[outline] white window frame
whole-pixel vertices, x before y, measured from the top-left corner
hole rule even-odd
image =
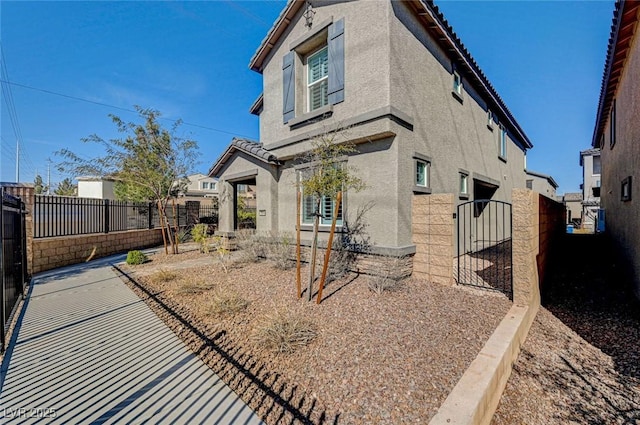
[[[209,182],[201,182],[202,186],[203,191],[204,190],[208,190],[209,188]]]
[[[309,211],[310,206],[312,209],[316,203],[316,195],[305,195],[303,187],[300,183],[299,186],[299,190],[301,193],[301,199],[302,205],[300,211],[301,217],[300,217],[302,225],[312,225],[314,220],[313,211]],[[319,226],[331,226],[336,205],[336,199],[331,199],[326,196],[322,196],[321,203],[321,213],[323,213],[319,220]],[[336,227],[341,227],[344,221],[345,201],[346,197],[344,191],[339,208],[338,217],[336,221]],[[302,174],[306,171],[311,171],[312,167],[307,168],[298,169],[298,181],[300,182],[302,178]],[[329,209],[326,204],[329,200],[332,203]],[[341,166],[342,162],[337,164]]]
[[[504,126],[500,126],[499,137],[498,135],[499,143],[499,157],[505,160],[507,159],[507,134],[506,129]]]
[[[419,187],[426,188],[430,188],[430,161],[425,160],[421,159],[416,159],[416,172],[414,184]],[[421,165],[424,165],[424,182],[419,182],[419,169]]]
[[[462,98],[463,88],[463,83],[462,78],[460,74],[457,70],[453,70],[453,83],[452,90],[455,94],[461,98]]]
[[[495,123],[494,116],[491,110],[488,109],[487,112],[487,126],[489,129],[493,131]]]
[[[328,99],[328,70],[327,74],[315,81],[310,82],[310,72],[309,63],[311,59],[325,52],[327,56],[327,64],[329,59],[328,56],[328,45],[325,44],[324,46],[317,50],[307,56],[305,61],[306,83],[306,87],[307,107],[306,111],[311,112],[329,104]],[[312,109],[312,97],[311,93],[313,87],[318,86],[323,84],[327,84],[327,90],[326,97],[324,97],[321,105],[317,107]]]
[[[460,171],[459,174],[459,192],[461,196],[468,196],[469,194],[469,186],[468,182],[469,178],[469,174],[466,172]]]

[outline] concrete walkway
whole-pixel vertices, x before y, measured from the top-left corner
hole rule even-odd
[[[0,423],[63,423],[67,424],[108,423],[155,423],[259,424],[261,420],[203,362],[193,355],[160,319],[111,271],[110,262],[122,261],[123,257],[112,257],[104,260],[60,269],[37,275],[13,336],[3,362],[0,378]]]

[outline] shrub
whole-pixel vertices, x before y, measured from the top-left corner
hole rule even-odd
[[[232,314],[240,311],[244,309],[248,306],[249,302],[233,291],[227,289],[219,288],[212,293],[211,302],[208,309],[208,313],[213,315]]]
[[[164,283],[169,282],[173,280],[177,277],[177,274],[174,272],[166,270],[161,270],[151,276],[151,280],[156,283]]]
[[[148,257],[142,252],[138,250],[133,250],[128,252],[126,259],[126,263],[129,265],[137,265],[142,264],[148,261]]]
[[[264,348],[275,352],[289,354],[293,352],[298,348],[305,346],[311,342],[317,335],[317,331],[315,325],[309,320],[303,317],[285,314],[277,311],[273,315],[266,317],[262,324],[257,327],[252,336],[253,341]]]
[[[177,293],[184,295],[193,294],[197,294],[205,291],[211,289],[214,285],[203,282],[191,282],[191,281],[184,284],[178,288]]]
[[[398,288],[400,281],[391,278],[386,276],[371,276],[368,281],[368,289],[380,296],[384,291],[391,291]]]
[[[200,245],[200,252],[204,253],[208,252],[209,245],[208,230],[208,224],[196,224],[193,228],[191,232],[194,241]]]
[[[402,284],[402,280],[405,275],[403,270],[404,258],[391,258],[387,257],[386,265],[381,267],[380,274],[376,276],[371,276],[368,281],[368,288],[373,292],[379,295],[386,291],[393,291],[399,289]]]

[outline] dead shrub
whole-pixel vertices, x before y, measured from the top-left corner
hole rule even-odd
[[[391,291],[396,289],[400,286],[400,281],[388,277],[382,276],[373,276],[369,278],[367,285],[368,285],[369,290],[380,296],[384,291]]]
[[[227,288],[217,288],[211,295],[211,299],[207,310],[208,314],[214,315],[233,314],[245,309],[250,304],[247,300],[241,297],[238,293]]]
[[[253,332],[252,339],[255,343],[265,349],[279,353],[289,354],[294,352],[298,348],[308,345],[317,335],[317,330],[315,324],[309,320],[303,317],[277,311],[273,314],[266,317],[260,325]]]
[[[277,269],[284,270],[288,270],[294,266],[293,253],[293,237],[288,233],[280,233],[282,234],[273,233],[271,236],[271,243],[268,243],[268,259]]]
[[[198,282],[188,281],[179,287],[176,292],[183,295],[189,295],[198,294],[202,292],[206,291],[214,287],[214,285],[209,283],[203,282]]]
[[[174,280],[178,277],[177,273],[171,271],[163,269],[153,274],[150,278],[153,283],[165,283],[170,282]]]
[[[403,269],[405,258],[392,258],[386,257],[385,263],[381,267],[379,274],[375,276],[370,276],[367,283],[369,290],[380,296],[384,292],[398,290],[402,288],[403,278],[405,277],[405,273]]]

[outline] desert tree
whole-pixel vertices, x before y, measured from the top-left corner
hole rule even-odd
[[[77,186],[73,184],[71,178],[66,178],[60,182],[54,190],[54,195],[65,196],[76,196],[77,192]]]
[[[191,139],[178,136],[178,129],[183,121],[176,120],[168,130],[158,123],[161,113],[153,109],[146,109],[136,106],[140,122],[127,122],[114,115],[109,115],[121,136],[120,138],[106,139],[94,134],[82,139],[83,142],[95,144],[102,147],[104,154],[96,158],[86,159],[67,149],[62,150],[56,153],[63,157],[63,162],[58,165],[60,170],[73,172],[77,175],[88,175],[110,177],[116,181],[114,190],[118,199],[134,201],[153,201],[158,207],[165,249],[167,253],[167,239],[175,251],[175,244],[167,214],[168,202],[187,186],[187,175],[193,168],[197,155],[198,144]]]
[[[302,193],[301,197],[307,214],[313,215],[313,225],[307,299],[311,301],[315,274],[319,225],[320,218],[332,219],[332,226],[326,253],[330,252],[338,212],[341,207],[341,200],[343,191],[351,190],[357,192],[362,190],[366,187],[364,183],[357,175],[357,170],[347,165],[346,160],[348,155],[356,152],[355,144],[347,141],[346,131],[327,131],[312,140],[310,150],[300,157],[304,165],[301,169],[298,182],[299,189]],[[323,279],[328,263],[329,255],[326,255],[323,273]],[[327,208],[323,208],[323,203],[332,205],[327,214]]]
[[[39,174],[37,174],[34,179],[34,188],[35,194],[45,194],[48,190],[48,185],[45,185],[42,178]]]

